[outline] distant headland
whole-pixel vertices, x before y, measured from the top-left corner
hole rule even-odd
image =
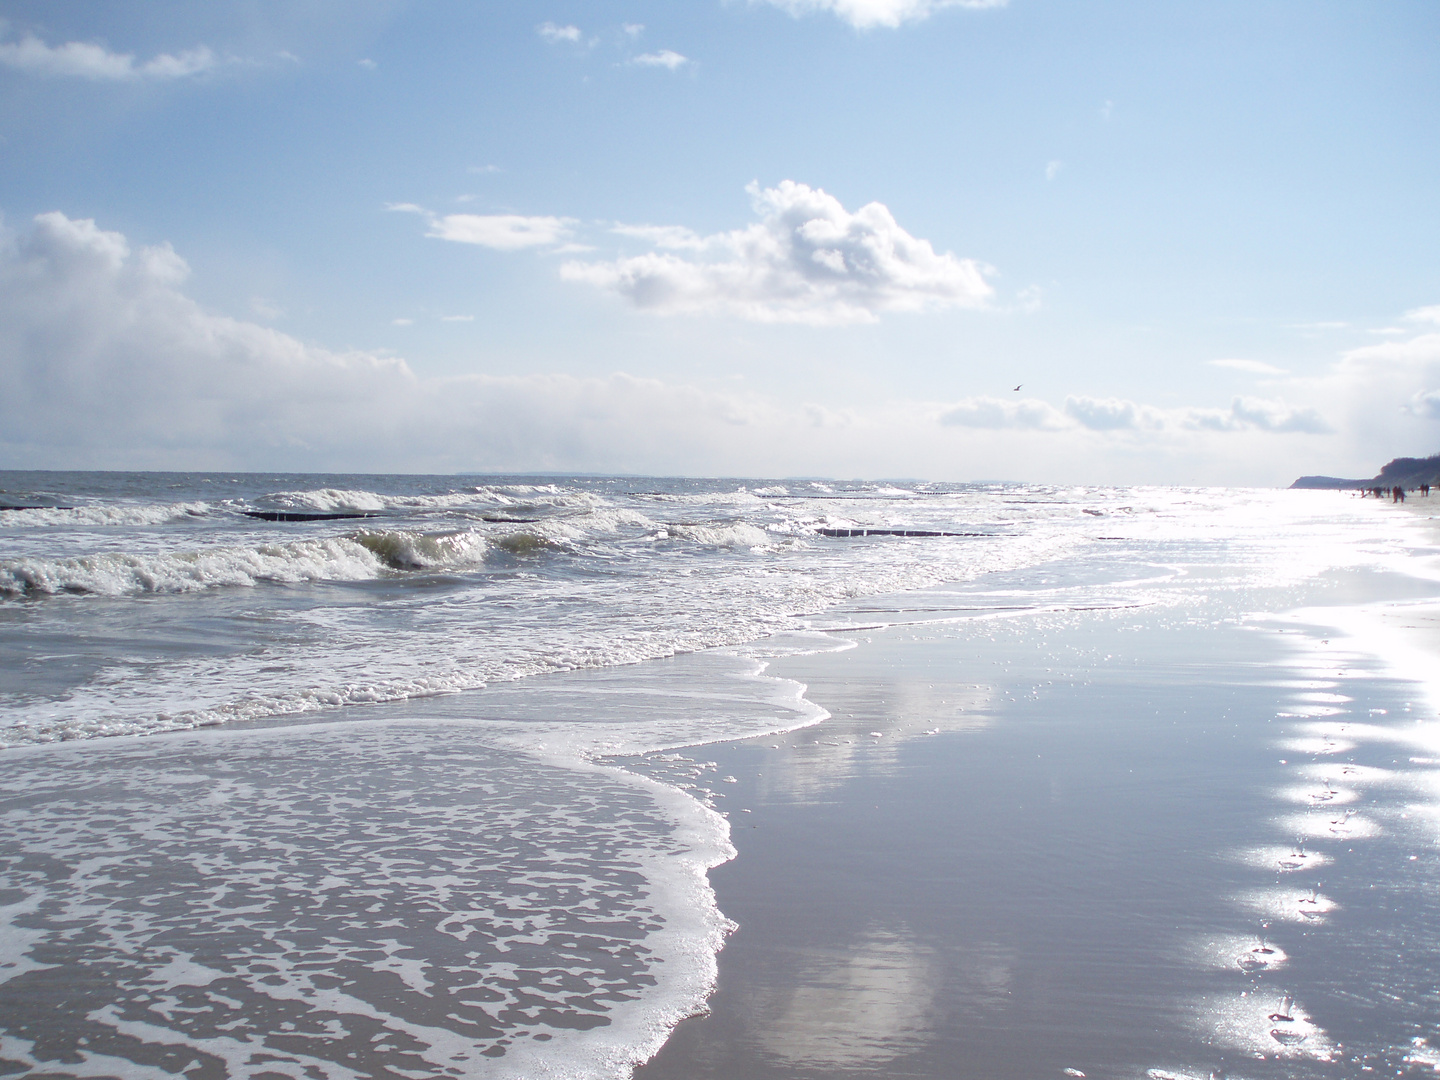
[[[1440,453],[1426,458],[1396,458],[1384,466],[1376,477],[1369,479],[1348,479],[1325,476],[1302,476],[1289,486],[1293,489],[1391,489],[1397,487],[1404,489],[1418,488],[1422,485],[1440,487]]]

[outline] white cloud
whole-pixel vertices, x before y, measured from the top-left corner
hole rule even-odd
[[[1135,430],[1144,427],[1156,428],[1165,426],[1158,410],[1128,400],[1108,398],[1104,399],[1082,396],[1067,397],[1064,412],[1082,426],[1093,431]]]
[[[737,389],[717,390],[626,376],[421,377],[400,359],[370,352],[326,350],[264,326],[206,311],[184,293],[187,265],[168,245],[134,249],[122,235],[51,212],[19,236],[0,227],[0,467],[220,468],[422,471],[563,469],[718,475],[913,475],[952,479],[1005,478],[1068,482],[1237,482],[1285,484],[1303,473],[1368,476],[1392,456],[1432,453],[1440,444],[1440,332],[1353,350],[1322,377],[1285,380],[1286,400],[1237,397],[1228,408],[1160,408],[1129,400],[1071,395],[1061,408],[1033,398],[979,397],[947,403],[879,399],[847,407],[826,400],[786,403]]]
[[[1218,433],[1255,431],[1282,434],[1298,433],[1321,434],[1332,430],[1313,408],[1291,408],[1282,402],[1236,397],[1230,409],[1182,408],[1167,409],[1123,399],[1074,395],[1067,397],[1062,410],[1038,399],[999,399],[985,396],[969,398],[942,408],[936,419],[943,426],[994,429],[1025,429],[1061,433],[1081,430],[1120,437],[1174,438],[1188,432],[1205,431]]]
[[[474,321],[475,317],[472,315],[449,315],[440,317],[442,322],[453,322],[457,323],[462,322],[466,323]]]
[[[398,317],[391,320],[392,325],[401,327],[413,325],[414,321],[412,318],[402,317]]]
[[[830,12],[857,29],[868,29],[876,26],[897,27],[904,23],[924,20],[936,11],[953,7],[973,9],[983,9],[1005,7],[1009,0],[767,0],[796,17],[814,12]]]
[[[991,429],[1015,428],[1024,429],[1058,430],[1067,426],[1064,415],[1048,403],[1035,399],[1010,400],[981,396],[966,399],[945,408],[937,418],[940,424],[946,426]]]
[[[1286,370],[1264,362],[1242,358],[1223,358],[1207,361],[1209,365],[1253,374],[1270,375],[1283,375],[1288,374]]]
[[[421,206],[411,203],[392,203],[385,206],[388,211],[412,213],[425,217],[429,221],[428,237],[510,251],[533,247],[562,245],[559,250],[566,251],[590,249],[564,244],[576,222],[572,219],[549,216],[451,214],[437,215]]]
[[[1440,324],[1440,305],[1432,305],[1410,310],[1405,316],[1407,320]]]
[[[704,250],[709,244],[709,240],[682,226],[629,225],[617,223],[610,230],[615,234],[639,239],[659,248],[677,250]]]
[[[100,81],[129,81],[143,79],[175,79],[195,75],[214,68],[217,61],[211,50],[204,45],[175,54],[160,54],[138,65],[133,54],[114,53],[98,43],[69,42],[56,46],[48,45],[34,35],[27,34],[19,42],[0,42],[0,64],[39,75],[80,77]]]
[[[1180,417],[1181,425],[1195,429],[1221,431],[1234,431],[1250,429],[1278,433],[1327,434],[1335,431],[1316,408],[1310,407],[1292,407],[1281,401],[1270,401],[1247,397],[1235,397],[1229,410],[1201,409],[1195,408],[1184,410]]]
[[[496,215],[455,214],[431,218],[427,236],[451,241],[478,245],[500,250],[512,250],[557,244],[569,235],[572,219],[547,216]]]
[[[357,61],[358,65],[367,70],[375,70],[378,66],[374,60],[369,58],[363,58]]]
[[[623,33],[632,38],[637,38],[642,34],[645,28],[644,24],[636,23],[627,23],[622,26]]]
[[[755,183],[747,187],[761,221],[746,228],[704,237],[674,227],[619,227],[622,234],[646,240],[665,250],[604,262],[567,262],[560,270],[565,279],[594,285],[622,296],[641,308],[665,314],[726,314],[760,322],[789,322],[827,325],[875,321],[880,313],[952,307],[983,308],[993,292],[979,263],[947,253],[937,254],[929,242],[912,236],[899,226],[884,204],[870,203],[852,214],[827,192],[788,180],[762,191]],[[696,254],[687,258],[673,252],[689,248]]]
[[[736,442],[735,431],[760,427],[783,438],[801,427],[801,411],[783,416],[763,400],[617,375],[597,379],[566,376],[418,378],[403,360],[360,351],[337,352],[308,345],[275,330],[205,311],[181,291],[188,267],[167,245],[133,250],[123,235],[52,212],[40,216],[26,235],[0,234],[0,464],[26,466],[376,468],[417,470],[568,468],[683,470],[698,472]],[[758,453],[747,461],[752,470],[761,467]]]
[[[1047,181],[1053,181],[1061,171],[1064,163],[1059,160],[1052,160],[1046,163],[1044,171]]]
[[[1436,388],[1440,386],[1440,332],[1431,331],[1402,340],[1390,340],[1350,350],[1327,373],[1295,382],[1296,387],[1328,414],[1344,419],[1340,425],[1348,452],[1346,466],[1353,475],[1373,474],[1380,464],[1395,456],[1424,456],[1440,450],[1440,416],[1434,408]],[[1334,475],[1346,475],[1345,470],[1333,469]]]
[[[688,58],[674,51],[666,49],[657,52],[643,54],[633,58],[632,63],[642,66],[661,67],[673,71],[690,62]]]
[[[1440,389],[1417,392],[1411,400],[1409,411],[1414,415],[1435,420],[1440,420]]]
[[[548,21],[537,27],[537,31],[544,40],[551,43],[558,43],[562,42],[579,43],[582,36],[580,29],[573,25],[559,25]]]
[[[468,167],[467,172],[475,174],[492,174],[502,172],[501,167],[491,164],[480,166],[472,166]]]

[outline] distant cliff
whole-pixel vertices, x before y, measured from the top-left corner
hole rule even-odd
[[[1371,479],[1347,479],[1324,476],[1302,476],[1291,485],[1291,489],[1362,489],[1376,487],[1389,489],[1397,486],[1411,488],[1424,484],[1440,487],[1440,454],[1425,458],[1397,458],[1385,465],[1377,476]]]

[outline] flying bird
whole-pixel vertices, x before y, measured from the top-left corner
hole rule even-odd
[[[1013,392],[1019,392],[1024,384],[1020,384],[1013,388]]]

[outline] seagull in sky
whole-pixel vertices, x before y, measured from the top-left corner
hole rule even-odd
[[[1023,383],[1013,388],[1013,392],[1017,392],[1021,390]]]

